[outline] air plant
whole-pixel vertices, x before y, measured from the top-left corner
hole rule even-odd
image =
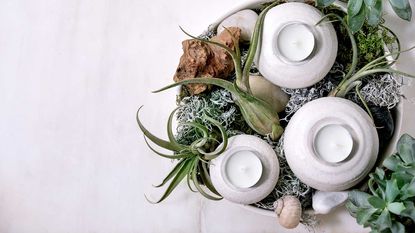
[[[410,48],[406,50],[400,50],[399,42],[397,39],[398,47],[398,52],[390,52],[384,55],[377,58],[363,66],[360,70],[356,71],[357,64],[358,58],[358,50],[356,42],[353,34],[350,28],[343,19],[339,16],[333,13],[324,16],[317,24],[321,23],[325,20],[330,17],[334,17],[336,20],[341,22],[346,29],[349,36],[352,47],[352,51],[353,53],[351,66],[348,71],[344,76],[341,82],[330,92],[329,96],[344,97],[352,90],[354,89],[357,95],[367,110],[369,115],[371,115],[369,108],[363,97],[360,93],[360,88],[362,84],[362,79],[367,76],[380,73],[384,73],[395,74],[408,77],[415,78],[415,76],[408,74],[392,68],[391,67],[396,61],[401,53],[409,51],[415,48],[415,46]],[[382,26],[386,30],[390,30],[383,26]]]
[[[205,197],[212,200],[218,200],[222,199],[220,195],[213,186],[211,181],[208,169],[208,161],[212,160],[222,153],[227,148],[228,138],[225,130],[219,122],[205,114],[204,119],[209,122],[219,130],[222,140],[222,144],[213,151],[206,150],[206,147],[210,147],[210,141],[218,142],[217,137],[216,132],[212,130],[208,130],[204,125],[196,122],[189,122],[180,124],[179,126],[185,126],[194,127],[202,136],[189,145],[185,145],[178,143],[174,136],[172,129],[172,123],[174,114],[178,108],[175,109],[169,116],[167,124],[167,129],[168,141],[158,138],[146,129],[140,121],[139,116],[140,107],[137,112],[136,118],[139,126],[145,137],[145,141],[148,146],[153,152],[162,157],[170,159],[179,160],[175,167],[170,171],[161,184],[155,186],[156,188],[161,187],[171,181],[161,198],[157,202],[149,201],[152,203],[158,203],[166,199],[182,180],[186,177],[188,186],[191,191],[195,191],[192,187],[192,182],[195,189]],[[161,148],[174,152],[174,154],[172,155],[163,154],[152,147],[147,140],[148,139]],[[205,186],[211,193],[207,192],[202,186]]]
[[[271,139],[276,140],[280,137],[283,132],[283,129],[280,125],[278,114],[273,109],[270,104],[254,96],[251,91],[249,83],[250,68],[252,66],[259,42],[260,36],[262,32],[263,24],[265,16],[269,9],[277,5],[280,1],[276,1],[264,9],[260,14],[256,23],[246,61],[242,65],[241,58],[241,52],[239,47],[239,43],[234,37],[233,40],[235,47],[235,51],[222,44],[212,41],[195,37],[186,32],[181,28],[184,33],[192,38],[203,42],[212,44],[220,47],[229,53],[233,60],[235,68],[236,79],[234,83],[232,82],[216,78],[203,78],[203,77],[185,80],[170,85],[154,92],[160,92],[179,85],[183,85],[199,83],[214,85],[218,86],[227,90],[231,93],[235,102],[239,107],[244,118],[248,125],[257,133],[264,136],[269,135]]]

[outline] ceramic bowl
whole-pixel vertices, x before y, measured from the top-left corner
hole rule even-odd
[[[394,134],[389,143],[385,148],[383,152],[378,159],[378,163],[382,161],[385,157],[393,153],[395,149],[395,146],[401,134],[402,129],[402,122],[404,111],[403,111],[405,103],[400,102],[393,110],[393,114],[395,122],[395,129]],[[265,3],[270,1],[258,0],[248,0],[231,10],[227,13],[220,17],[214,22],[210,26],[210,28],[216,28],[224,19],[237,12],[246,9],[256,9],[261,7]],[[272,211],[267,210],[263,209],[250,205],[240,205],[244,208],[251,211],[261,215],[272,217],[276,218],[276,214]],[[345,3],[339,1],[335,1],[334,5],[335,4],[342,9],[346,11],[346,7]],[[404,91],[415,91],[415,86],[407,89]],[[336,214],[343,214],[342,211],[345,212],[347,211],[344,209]]]

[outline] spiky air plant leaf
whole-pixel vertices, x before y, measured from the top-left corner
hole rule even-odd
[[[174,114],[177,110],[177,108],[170,113],[167,124],[167,129],[168,141],[159,138],[154,135],[144,127],[139,118],[139,112],[142,107],[140,107],[137,112],[136,119],[139,126],[144,135],[145,141],[149,148],[156,154],[165,158],[179,160],[177,164],[173,168],[167,175],[159,185],[155,185],[154,187],[158,188],[163,186],[170,182],[162,197],[156,201],[151,201],[146,197],[147,200],[152,203],[158,203],[166,199],[183,179],[186,178],[187,185],[191,191],[194,191],[191,184],[192,182],[195,189],[205,197],[212,200],[220,200],[222,198],[211,183],[210,177],[206,163],[210,160],[215,158],[219,155],[226,149],[228,141],[228,137],[225,130],[219,122],[212,118],[206,115],[204,117],[206,121],[218,128],[222,141],[221,146],[212,151],[205,151],[204,147],[207,142],[218,139],[212,135],[215,132],[210,131],[202,124],[194,122],[188,122],[180,125],[186,125],[192,127],[201,132],[202,137],[196,140],[189,145],[183,145],[177,142],[173,134],[172,125]],[[174,153],[173,155],[168,155],[160,152],[153,148],[147,140],[147,139],[158,146]]]
[[[186,32],[181,28],[184,33],[193,39],[212,44],[220,47],[229,53],[233,60],[235,68],[236,79],[234,83],[220,79],[214,78],[203,78],[203,77],[181,81],[163,88],[154,92],[160,92],[173,87],[181,85],[202,83],[203,84],[209,84],[218,86],[230,91],[235,102],[239,107],[245,120],[250,127],[259,134],[264,136],[269,135],[273,140],[277,140],[283,132],[283,128],[280,126],[278,113],[271,109],[270,104],[252,95],[249,84],[249,71],[252,65],[257,49],[262,31],[265,16],[268,11],[279,3],[278,0],[264,9],[260,14],[256,23],[250,46],[248,51],[248,55],[244,65],[242,66],[240,49],[238,41],[234,38],[235,50],[234,51],[222,44],[212,41],[195,37]]]
[[[415,75],[408,74],[392,68],[391,67],[401,53],[407,52],[415,48],[414,46],[406,50],[400,50],[396,52],[391,52],[379,57],[368,63],[357,71],[356,70],[358,58],[358,51],[355,39],[351,30],[341,17],[335,14],[328,14],[324,16],[318,24],[322,23],[325,20],[330,17],[334,17],[341,22],[346,29],[348,33],[351,42],[353,54],[351,67],[338,86],[329,94],[330,96],[345,97],[348,92],[357,86],[360,80],[365,77],[369,75],[380,73],[384,73],[395,74],[407,77],[415,78]],[[386,27],[385,30],[389,30]],[[397,46],[400,48],[400,45]]]

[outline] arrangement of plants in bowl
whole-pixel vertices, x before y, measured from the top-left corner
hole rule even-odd
[[[280,224],[287,228],[295,228],[300,222],[307,225],[315,225],[314,214],[325,214],[348,201],[346,206],[360,224],[371,227],[374,232],[405,232],[405,227],[413,226],[415,214],[413,199],[415,195],[412,165],[415,160],[415,142],[405,134],[398,143],[398,152],[384,160],[383,166],[370,173],[394,134],[394,109],[400,102],[403,77],[415,77],[397,70],[393,66],[400,53],[410,50],[401,50],[398,37],[382,23],[382,0],[350,0],[347,7],[334,0],[307,1],[303,3],[278,0],[261,4],[251,9],[243,9],[229,16],[199,36],[194,36],[182,29],[191,39],[183,41],[183,54],[173,79],[175,83],[156,91],[160,92],[180,85],[180,93],[177,97],[177,108],[170,114],[167,124],[167,140],[161,139],[147,130],[139,118],[140,108],[137,112],[137,121],[150,149],[159,156],[177,161],[175,166],[158,187],[168,185],[161,199],[149,202],[158,203],[166,199],[180,182],[185,181],[191,191],[198,192],[210,200],[226,199],[239,204],[248,205],[276,212]],[[411,20],[411,9],[407,0],[389,0],[398,17]],[[369,194],[362,191],[350,191],[368,178]],[[168,154],[160,153],[151,143],[172,152]],[[172,127],[174,118],[178,124],[177,129]]]

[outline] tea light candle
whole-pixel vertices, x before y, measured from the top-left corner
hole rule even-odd
[[[317,154],[324,160],[331,163],[335,163],[340,162],[346,159],[350,154],[353,148],[353,140],[351,135],[348,130],[344,127],[340,125],[335,124],[331,124],[323,127],[318,132],[314,140],[314,144]]]
[[[260,180],[262,173],[262,165],[261,161],[258,157],[253,151],[247,150],[240,150],[232,154],[226,162],[225,167],[225,172],[228,179],[233,185],[239,188],[248,188],[253,186]]]
[[[283,27],[279,32],[277,38],[277,44],[279,53],[284,57],[290,61],[298,62],[306,59],[313,52],[315,44],[315,39],[313,34],[307,26],[302,23],[292,23]]]

